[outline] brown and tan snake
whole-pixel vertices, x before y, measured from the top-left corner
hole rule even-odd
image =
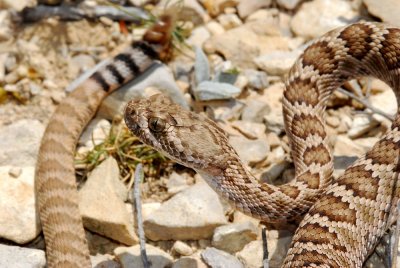
[[[331,31],[312,43],[294,64],[287,79],[283,99],[283,109],[287,134],[291,141],[292,155],[295,166],[295,181],[279,187],[258,182],[243,165],[237,154],[229,144],[223,130],[208,118],[186,111],[161,95],[155,95],[149,99],[129,101],[125,111],[125,121],[129,129],[144,142],[184,165],[192,168],[202,175],[214,190],[227,199],[238,209],[250,215],[270,222],[290,219],[302,214],[313,204],[295,233],[292,244],[284,263],[283,267],[361,267],[365,259],[372,251],[380,238],[393,221],[400,192],[398,181],[400,166],[400,114],[396,116],[391,128],[379,142],[363,157],[358,160],[335,182],[331,182],[333,156],[328,146],[324,117],[326,101],[333,91],[347,80],[362,76],[372,76],[380,79],[392,87],[398,101],[400,93],[400,30],[376,23],[357,23],[347,27]]]

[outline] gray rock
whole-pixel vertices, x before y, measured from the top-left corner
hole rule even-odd
[[[122,114],[124,107],[130,99],[144,97],[144,89],[151,87],[155,87],[164,94],[169,96],[177,103],[186,108],[189,108],[184,98],[182,93],[177,85],[173,76],[169,69],[165,65],[159,64],[155,64],[139,77],[133,81],[126,84],[108,96],[101,104],[98,111],[97,116],[111,120],[118,114]]]
[[[272,1],[270,0],[248,0],[244,1],[239,1],[239,3],[237,7],[238,12],[241,18],[245,18],[249,15],[258,10],[264,7],[266,7],[270,6]]]
[[[24,248],[15,246],[9,246],[0,244],[0,267],[25,268],[42,268],[46,267],[45,252],[41,250],[28,248]]]
[[[130,247],[121,247],[114,249],[114,253],[120,262],[123,268],[144,268],[142,261],[140,247],[139,245]],[[162,268],[166,267],[170,267],[172,264],[173,258],[167,253],[160,249],[149,244],[146,244],[146,252],[149,260],[152,264],[152,267]]]
[[[240,136],[229,136],[229,141],[232,146],[237,152],[243,162],[250,165],[258,163],[262,161],[267,157],[270,150],[268,143],[266,138],[261,138],[254,140],[250,140],[244,137]]]
[[[175,194],[189,187],[189,186],[186,181],[186,177],[175,172],[173,172],[169,177],[168,181],[167,182],[168,193],[173,194]]]
[[[124,202],[127,198],[127,189],[119,179],[119,171],[117,163],[111,156],[94,169],[85,184],[79,191],[80,203],[80,208],[83,219],[84,225],[87,229],[113,239],[129,245],[137,243],[138,239],[133,229],[133,224],[130,219],[131,217]]]
[[[268,78],[265,72],[252,69],[247,69],[243,72],[246,77],[248,81],[248,85],[253,88],[257,90],[262,90],[266,88],[269,85]]]
[[[297,58],[301,54],[301,50],[289,51],[291,52],[283,51],[276,51],[266,54],[260,56],[254,59],[255,64],[261,69],[271,75],[275,75],[280,76],[287,74]]]
[[[193,93],[195,94],[196,99],[202,101],[217,100],[221,100],[228,99],[236,97],[241,93],[241,89],[227,83],[220,83],[209,81],[202,81],[198,86],[193,89]]]
[[[343,0],[313,0],[313,1],[304,3],[300,8],[291,21],[291,28],[297,35],[307,37],[305,38],[311,39],[319,36],[335,28],[346,25],[357,20],[359,15],[352,9],[351,2]]]
[[[36,213],[35,199],[34,182],[34,167],[27,167],[21,168],[21,174],[16,178],[10,175],[10,170],[15,167],[10,166],[0,167],[0,209],[1,213],[0,220],[0,237],[22,244],[26,243],[34,239],[41,231],[38,215]],[[1,264],[0,267],[4,267]]]
[[[366,6],[369,12],[370,13],[375,16],[380,18],[384,22],[386,22],[395,26],[400,26],[400,19],[399,15],[400,11],[400,6],[398,1],[396,0],[383,0],[379,1],[373,0],[363,0],[363,2]]]
[[[98,254],[94,256],[90,256],[91,264],[93,268],[121,268],[121,266],[118,262],[114,261],[112,256],[107,254],[105,255]]]
[[[221,250],[219,250],[215,248],[207,248],[207,249],[203,251],[201,255],[204,261],[212,268],[243,268],[245,267],[236,257],[229,254]]]
[[[26,120],[24,119],[7,126],[2,127],[0,134],[0,166],[4,166],[8,165],[24,167],[27,166],[33,166],[36,164],[36,160],[40,144],[40,141],[44,132],[44,125],[37,120]]]
[[[259,123],[263,122],[263,117],[267,114],[271,112],[271,109],[267,103],[263,101],[255,99],[249,99],[246,101],[246,105],[242,113],[242,120],[247,121],[249,121]]]
[[[200,182],[177,194],[167,201],[163,203],[160,208],[148,216],[144,223],[144,229],[147,237],[152,240],[189,240],[210,238],[215,228],[226,223],[223,207],[216,193],[204,182]]]
[[[206,268],[208,267],[203,261],[196,257],[183,257],[181,258],[175,262],[172,268]]]
[[[216,228],[212,240],[212,245],[217,248],[230,253],[234,253],[241,250],[245,245],[254,240],[256,240],[258,231],[256,226],[252,222],[248,221],[243,223],[234,223],[222,226]]]

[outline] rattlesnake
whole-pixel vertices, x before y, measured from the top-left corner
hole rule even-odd
[[[365,22],[353,24],[347,27],[331,31],[315,41],[306,49],[293,66],[286,81],[283,99],[283,108],[286,130],[291,142],[292,155],[295,166],[295,181],[279,187],[258,182],[243,165],[237,154],[229,144],[223,130],[208,118],[186,111],[159,94],[147,99],[129,101],[125,111],[125,121],[129,129],[145,143],[164,153],[179,163],[194,169],[204,177],[211,187],[238,209],[250,215],[266,221],[280,221],[294,218],[305,212],[311,204],[315,203],[302,221],[294,236],[292,244],[284,263],[283,267],[361,267],[363,262],[375,247],[378,240],[393,221],[400,191],[397,181],[400,168],[400,114],[396,116],[391,128],[379,142],[363,157],[358,160],[336,181],[331,183],[333,157],[328,146],[327,137],[323,115],[327,99],[335,89],[349,79],[370,75],[382,80],[392,87],[398,100],[400,93],[400,30],[376,23]]]

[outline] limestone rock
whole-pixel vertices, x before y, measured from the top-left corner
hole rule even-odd
[[[10,125],[2,127],[0,134],[0,166],[10,165],[23,167],[28,166],[33,166],[36,164],[36,160],[40,144],[40,141],[44,132],[44,125],[37,120],[27,120],[20,120]]]
[[[269,151],[269,146],[265,137],[254,140],[250,140],[244,137],[240,136],[229,136],[229,142],[232,146],[237,152],[243,162],[251,165],[260,162],[265,159],[268,155]]]
[[[369,100],[372,106],[378,108],[382,110],[386,113],[390,115],[395,115],[397,111],[397,105],[395,96],[393,91],[391,90],[385,90],[383,92],[369,97]],[[375,114],[374,113],[373,118],[380,122],[384,122],[389,120],[381,115]]]
[[[141,76],[126,84],[111,94],[101,103],[97,116],[100,117],[111,120],[118,114],[122,114],[124,107],[130,99],[144,97],[144,89],[151,87],[155,87],[164,94],[169,96],[177,103],[186,108],[189,108],[179,88],[176,83],[174,78],[169,69],[165,66],[161,64],[156,63],[141,75]]]
[[[24,248],[15,246],[9,246],[0,244],[0,267],[26,268],[42,268],[46,267],[46,263],[45,252],[42,250],[28,248]]]
[[[102,119],[97,117],[90,121],[88,125],[85,128],[85,129],[79,139],[79,144],[91,150],[92,149],[97,145],[103,143],[109,134],[111,129],[111,124],[108,120]]]
[[[37,5],[37,1],[33,0],[20,0],[16,1],[8,0],[2,0],[0,3],[0,9],[9,9],[7,8],[13,9],[17,11],[22,11],[24,8],[29,7],[35,7],[33,6]]]
[[[357,114],[354,118],[354,119],[350,128],[348,132],[348,136],[353,139],[361,136],[369,131],[375,127],[380,123],[371,116],[372,115],[364,114]]]
[[[222,205],[219,200],[217,195],[205,182],[200,182],[177,194],[167,201],[162,204],[160,208],[151,214],[144,222],[144,229],[147,237],[152,240],[190,240],[207,238],[211,237],[215,228],[226,223]]]
[[[318,37],[332,29],[349,24],[356,21],[358,17],[357,13],[353,10],[350,2],[343,0],[313,0],[313,1],[304,3],[291,21],[291,28],[297,35],[306,37],[306,38],[310,39]]]
[[[301,53],[302,52],[299,50],[289,52],[285,51],[275,51],[268,54],[261,55],[261,56],[254,59],[255,63],[258,67],[266,72],[271,75],[275,75],[279,76],[286,75],[289,71],[292,66]]]
[[[207,249],[203,251],[201,255],[204,261],[212,268],[244,268],[245,266],[235,257],[221,250],[219,250],[215,248],[207,248]]]
[[[257,233],[258,231],[256,226],[252,222],[248,221],[243,223],[234,223],[222,226],[216,228],[212,240],[212,245],[217,248],[230,253],[234,253],[241,250],[245,245],[257,238]]]
[[[38,215],[36,213],[35,199],[34,182],[34,167],[29,167],[21,168],[21,174],[16,178],[10,175],[9,173],[13,166],[4,166],[0,168],[0,209],[1,213],[0,220],[0,237],[22,244],[26,243],[34,239],[41,231]],[[1,264],[0,267],[4,267]]]
[[[222,14],[217,18],[219,22],[222,26],[223,26],[225,30],[227,30],[238,27],[238,26],[242,25],[242,22],[236,14]]]
[[[248,85],[253,88],[257,90],[262,90],[264,89],[269,85],[268,78],[265,72],[252,69],[246,69],[245,71],[244,69],[244,74],[248,81]]]
[[[83,187],[79,190],[80,204],[80,208],[83,219],[84,225],[87,229],[113,239],[129,245],[137,243],[138,239],[134,232],[132,223],[128,211],[124,202],[127,198],[127,189],[119,179],[119,170],[116,161],[110,156],[94,170]]]
[[[168,181],[167,182],[168,193],[173,194],[175,194],[189,187],[189,186],[186,182],[186,177],[183,175],[173,172],[169,177]]]
[[[92,268],[121,268],[121,266],[118,262],[114,261],[112,256],[107,254],[106,255],[102,255],[98,254],[94,256],[90,256],[90,257]]]
[[[260,123],[254,123],[250,121],[237,120],[237,121],[232,122],[232,127],[236,129],[246,137],[246,138],[254,140],[258,138],[265,137],[266,137],[265,130],[266,132],[266,127],[264,124]]]
[[[141,256],[140,245],[129,247],[121,247],[114,249],[114,253],[122,265],[123,268],[143,268],[143,265]],[[152,267],[162,268],[166,267],[170,267],[172,264],[173,258],[167,253],[160,249],[149,244],[146,244],[146,250],[149,261],[152,263]]]
[[[196,257],[182,257],[173,264],[172,268],[206,268],[208,267],[203,261]]]
[[[206,27],[202,26],[201,26],[194,28],[186,42],[191,46],[202,47],[205,41],[209,39],[211,35],[209,31]]]
[[[242,120],[247,121],[258,123],[259,123],[263,122],[263,118],[265,114],[271,113],[271,109],[268,104],[264,101],[257,99],[252,99],[247,99],[245,108],[243,109],[242,116]]]
[[[171,249],[175,252],[181,255],[185,256],[189,256],[193,254],[193,250],[190,246],[185,243],[181,241],[176,241]]]
[[[277,2],[279,5],[284,7],[285,8],[290,10],[296,8],[296,6],[302,1],[300,0],[277,0]]]
[[[177,0],[163,0],[158,2],[157,6],[161,13],[165,11],[166,7],[173,7],[175,4],[175,8],[179,7],[179,12],[176,12],[177,19],[184,21],[190,21],[196,25],[203,23],[208,17],[207,13],[203,7],[195,0],[187,0],[183,1]]]
[[[400,26],[400,19],[398,15],[400,13],[400,9],[399,2],[396,0],[384,0],[380,1],[368,0],[363,0],[363,2],[366,6],[369,12],[370,13],[375,16],[380,18],[384,22],[391,24],[395,26]]]

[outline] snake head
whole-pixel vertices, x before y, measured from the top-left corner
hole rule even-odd
[[[216,123],[206,117],[194,113],[186,110],[163,95],[158,94],[146,99],[136,99],[129,101],[125,109],[124,118],[129,130],[143,142],[161,152],[182,165],[198,170],[208,169],[209,173],[220,174],[226,165],[222,160],[229,150],[233,150],[228,143],[225,133]]]

